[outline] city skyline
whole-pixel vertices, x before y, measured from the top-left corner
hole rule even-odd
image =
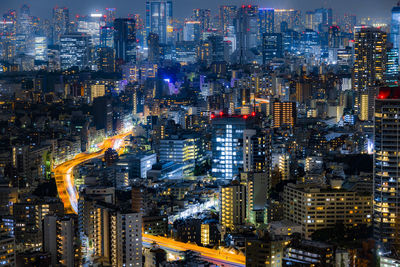
[[[369,0],[363,1],[360,7],[360,1],[356,0],[349,0],[351,1],[341,0],[337,1],[329,0],[322,1],[318,0],[308,0],[299,2],[294,0],[249,0],[245,1],[237,0],[229,0],[215,1],[207,0],[203,1],[193,0],[174,0],[174,12],[179,19],[186,17],[180,14],[187,14],[195,8],[207,8],[211,9],[213,15],[218,15],[218,10],[220,5],[257,5],[263,8],[287,9],[292,8],[300,10],[303,12],[319,8],[333,8],[335,13],[341,14],[354,14],[358,16],[377,18],[390,17],[390,9],[398,3],[392,0],[385,0],[379,1],[379,6],[377,0]],[[96,1],[92,0],[83,2],[76,0],[64,0],[52,1],[50,6],[47,0],[29,1],[31,0],[4,0],[0,8],[0,12],[4,13],[10,9],[18,10],[24,4],[28,4],[31,8],[31,14],[37,16],[48,19],[50,18],[51,9],[56,6],[64,6],[70,8],[72,15],[78,15],[94,13],[98,10],[103,10],[104,8],[111,7],[117,8],[117,15],[124,18],[130,14],[136,14],[145,15],[145,0],[141,0],[134,3],[128,0],[120,0],[116,1],[102,0]]]

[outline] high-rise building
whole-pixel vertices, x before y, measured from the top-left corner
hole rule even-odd
[[[150,33],[147,38],[148,54],[148,61],[152,63],[158,63],[160,59],[160,48],[159,37],[158,35],[154,33]]]
[[[136,63],[136,37],[135,20],[131,18],[118,18],[114,20],[114,47],[116,51],[116,58],[125,61],[123,62]]]
[[[30,13],[30,7],[27,5],[25,4],[21,6],[20,11],[18,14],[18,22],[17,33],[19,34],[27,37],[32,34],[32,28],[31,30],[32,23],[32,19]]]
[[[183,40],[186,41],[193,41],[197,42],[200,40],[201,28],[201,22],[199,21],[185,21],[183,31]]]
[[[146,28],[147,34],[154,33],[159,36],[160,43],[165,44],[170,42],[172,37],[173,29],[172,23],[173,15],[173,6],[172,1],[168,0],[147,0],[146,3]]]
[[[115,72],[115,51],[113,48],[109,47],[101,47],[97,49],[97,66],[98,70],[105,72]]]
[[[288,30],[289,29],[297,31],[300,30],[301,26],[301,13],[299,10],[289,9],[275,9],[274,12],[274,22],[275,32],[280,32],[281,26],[283,22],[287,23]]]
[[[398,50],[397,51],[399,54],[400,52],[400,6],[400,1],[397,6],[393,7],[391,12],[392,12],[391,24],[390,35],[390,40],[393,45],[393,48]]]
[[[391,47],[387,48],[386,61],[385,82],[388,85],[393,85],[397,84],[398,80],[399,72],[399,49]]]
[[[265,172],[270,176],[271,160],[271,135],[269,129],[245,129],[243,132],[243,168],[244,172]]]
[[[347,33],[353,33],[354,31],[354,27],[356,26],[357,22],[357,20],[356,15],[352,14],[345,14],[344,17],[343,25],[344,27],[344,31]]]
[[[272,8],[259,8],[258,12],[259,16],[259,22],[258,20],[259,26],[259,38],[261,39],[263,34],[266,33],[273,33],[275,32],[274,21],[274,9]]]
[[[274,128],[287,127],[294,127],[295,123],[296,123],[297,117],[296,103],[294,102],[286,102],[277,101],[273,102],[272,110],[273,120],[273,126]]]
[[[220,219],[220,223],[223,228],[233,230],[239,226],[244,225],[246,218],[246,187],[236,181],[235,181],[230,185],[228,185],[221,188],[221,199],[220,197],[221,204]]]
[[[114,28],[110,26],[102,26],[100,29],[100,47],[109,47],[114,48]]]
[[[239,170],[243,165],[243,148],[242,144],[243,140],[243,132],[247,127],[247,120],[244,116],[238,117],[223,116],[223,115],[212,119],[212,175],[215,177],[225,179],[233,179],[233,177],[239,174]]]
[[[375,118],[374,125],[375,131],[374,144],[375,148],[374,157],[374,237],[380,246],[387,250],[400,252],[400,223],[398,219],[399,215],[398,211],[400,205],[397,200],[400,191],[398,183],[400,176],[399,166],[400,162],[398,155],[400,147],[400,143],[398,138],[400,135],[400,122],[398,116],[400,109],[400,87],[385,87],[379,89],[375,103]]]
[[[253,48],[257,47],[257,38],[259,30],[258,25],[258,6],[247,5],[243,5],[238,11],[237,16],[235,20],[236,36],[236,50],[234,53],[234,62],[241,64],[246,64],[253,61],[255,57],[251,50]]]
[[[69,34],[61,35],[59,40],[60,46],[60,59],[61,69],[65,70],[72,67],[77,67],[81,69],[85,68],[88,64],[89,60],[89,38],[86,34],[78,33],[71,33]]]
[[[65,7],[57,7],[53,8],[53,32],[52,36],[53,40],[52,39],[52,44],[59,44],[60,42],[61,35],[68,33],[69,23],[69,10]]]
[[[237,14],[237,6],[231,5],[227,6],[220,6],[219,16],[220,22],[220,30],[224,37],[225,36],[231,36],[235,34],[234,27],[234,19],[236,18]]]
[[[94,47],[96,47],[100,46],[100,36],[101,32],[100,29],[102,14],[98,13],[93,13],[88,16],[79,16],[77,19],[77,32],[84,33],[90,38],[90,44]]]
[[[265,64],[269,61],[275,58],[282,58],[283,54],[283,49],[282,34],[280,33],[264,33],[262,36],[262,48],[263,60],[263,64]]]
[[[95,206],[93,215],[94,219],[92,227],[94,234],[94,238],[93,243],[95,256],[100,257],[101,261],[112,266],[116,266],[120,267],[125,266],[142,266],[142,219],[140,213],[133,213],[119,210],[113,205],[108,205],[102,203]]]
[[[377,82],[382,82],[385,70],[386,52],[386,46],[387,34],[376,28],[364,26],[360,28],[356,29],[355,38],[355,58],[353,74],[354,75],[353,84],[353,88],[357,93],[367,89],[368,87],[376,85]]]
[[[200,31],[203,32],[207,31],[211,26],[211,10],[209,9],[194,9],[193,12],[193,19],[200,22]]]
[[[74,219],[71,217],[58,217],[54,215],[48,215],[44,218],[43,225],[43,243],[44,251],[51,253],[51,261],[53,266],[60,265],[70,267],[75,266],[77,262],[75,257],[80,253],[75,253],[78,245],[75,234],[76,232],[76,225]]]
[[[106,26],[110,27],[111,26],[112,26],[115,19],[116,13],[116,8],[106,8],[105,11],[105,20]]]

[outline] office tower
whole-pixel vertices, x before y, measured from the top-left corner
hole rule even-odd
[[[148,56],[148,61],[152,63],[158,63],[160,60],[160,50],[159,37],[158,35],[154,33],[150,33],[147,38]]]
[[[336,26],[330,26],[328,32],[328,47],[331,48],[336,48],[336,49],[340,47],[340,38],[341,40],[340,33],[340,27],[335,25]]]
[[[388,85],[394,85],[398,82],[399,68],[399,49],[393,48],[394,47],[389,47],[387,48],[386,61],[385,82]]]
[[[209,9],[194,9],[193,12],[193,19],[200,22],[200,31],[203,32],[204,32],[211,28],[211,10]]]
[[[400,143],[398,138],[400,135],[400,123],[398,117],[400,110],[400,87],[386,87],[380,88],[375,102],[374,141],[375,148],[374,157],[374,237],[383,250],[400,252],[400,237],[399,233],[400,227],[398,217],[399,204],[397,198],[399,191],[398,180],[400,177],[399,167],[400,161],[398,155],[400,147]]]
[[[284,127],[291,128],[296,124],[297,116],[296,103],[294,102],[283,102],[276,100],[273,104],[272,117],[273,115],[273,127],[276,128]]]
[[[195,166],[199,166],[203,164],[205,159],[205,149],[203,139],[198,136],[192,135],[184,135],[180,136],[176,135],[173,135],[164,139],[160,140],[159,157],[160,161],[171,161],[179,163],[184,164],[189,168],[194,169]]]
[[[197,42],[200,40],[201,30],[201,22],[199,21],[185,21],[183,31],[183,40],[186,41],[193,41]]]
[[[264,33],[273,33],[275,32],[274,19],[274,9],[272,8],[259,8],[258,12],[259,16],[259,22],[258,20],[259,26],[259,38],[261,39]]]
[[[154,33],[159,36],[160,43],[165,44],[170,43],[172,38],[173,28],[172,24],[173,14],[172,1],[168,0],[147,0],[146,3],[146,28],[147,34]]]
[[[60,265],[68,267],[76,266],[78,262],[76,258],[78,254],[76,251],[78,249],[77,236],[75,236],[76,230],[76,225],[73,217],[60,217],[53,215],[47,215],[43,221],[43,251],[51,253],[51,262],[53,266]]]
[[[234,54],[234,62],[241,64],[246,64],[253,61],[255,57],[251,49],[257,47],[258,23],[258,7],[249,5],[247,6],[243,5],[238,11],[237,16],[235,20],[236,36],[237,40],[236,44],[237,48]]]
[[[332,189],[311,184],[289,184],[285,186],[283,194],[284,214],[284,218],[302,226],[302,237],[309,239],[314,232],[320,229],[331,228],[340,222],[349,227],[360,225],[371,225],[372,221],[372,212],[373,200],[372,196],[342,189]]]
[[[301,13],[299,10],[289,9],[275,9],[274,12],[274,20],[275,32],[279,32],[281,27],[282,22],[286,22],[288,26],[288,30],[289,29],[297,31],[300,30],[301,26]]]
[[[98,70],[105,72],[115,72],[115,51],[113,48],[107,47],[101,47],[97,49],[97,66]]]
[[[32,34],[32,28],[31,30],[32,22],[32,21],[30,13],[30,7],[24,4],[24,5],[21,6],[20,11],[18,14],[18,22],[17,33],[20,35],[26,36],[27,37]]]
[[[114,48],[114,27],[108,26],[102,26],[100,29],[100,47],[107,47]]]
[[[114,47],[116,51],[116,60],[122,60],[127,63],[136,63],[136,37],[135,20],[131,18],[118,18],[114,20]]]
[[[239,226],[244,225],[246,218],[246,186],[239,184],[236,180],[230,185],[228,185],[221,188],[220,205],[221,205],[220,216],[220,223],[224,230],[230,229],[232,231]]]
[[[220,30],[223,36],[232,36],[235,34],[234,27],[234,19],[236,18],[237,14],[237,6],[231,5],[227,6],[220,6],[219,16],[220,22]]]
[[[100,46],[100,25],[102,17],[102,14],[98,13],[93,13],[88,16],[79,16],[77,19],[77,32],[86,34],[90,39],[90,45],[94,47],[96,47]]]
[[[263,64],[265,64],[269,61],[275,58],[282,58],[283,56],[283,50],[282,33],[264,33],[262,36],[262,46]]]
[[[355,59],[353,71],[353,83],[352,87],[356,94],[355,102],[355,106],[357,110],[360,108],[360,94],[367,91],[369,87],[374,87],[383,83],[384,75],[386,67],[386,43],[387,37],[386,33],[378,29],[370,27],[362,27],[360,28],[356,28],[355,37]]]
[[[72,67],[78,67],[80,70],[88,66],[89,58],[89,38],[86,34],[78,33],[71,33],[69,34],[61,35],[59,40],[60,46],[60,59],[61,69],[65,70]]]
[[[345,14],[344,17],[343,21],[344,27],[344,32],[349,33],[353,33],[354,31],[354,27],[356,26],[357,22],[356,15],[352,14]]]
[[[34,37],[34,52],[35,60],[38,61],[46,61],[47,59],[47,38],[45,37]]]
[[[216,117],[212,119],[212,173],[213,177],[224,179],[232,179],[239,174],[239,170],[243,165],[243,148],[242,144],[243,140],[243,132],[247,127],[247,125],[251,119],[244,116],[238,117],[222,116]]]
[[[11,10],[6,13],[3,16],[2,20],[0,20],[1,34],[2,35],[1,40],[1,47],[2,47],[1,51],[2,59],[9,62],[15,57],[16,53],[16,42],[17,24],[16,10]]]
[[[326,9],[326,8],[315,9],[313,16],[313,23],[314,25],[318,25],[318,30],[322,30],[322,26],[331,26],[332,24],[332,9],[330,8]],[[315,24],[314,22],[315,20]]]
[[[68,33],[69,23],[69,11],[67,8],[63,7],[57,7],[53,8],[53,25],[52,44],[59,44],[60,42],[61,35]]]
[[[393,48],[398,50],[398,53],[400,53],[399,48],[400,50],[400,3],[399,1],[398,5],[392,8],[391,28],[390,29],[390,40],[393,45]]]
[[[116,8],[106,8],[105,11],[105,26],[112,27],[115,19],[116,13]]]
[[[373,120],[374,112],[374,104],[377,90],[376,87],[368,87],[368,89],[363,91],[360,96],[360,112],[359,119],[363,121],[367,120],[371,121]]]

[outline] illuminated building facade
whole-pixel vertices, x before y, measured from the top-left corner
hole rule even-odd
[[[200,40],[201,26],[201,25],[200,21],[185,21],[184,27],[183,30],[183,40],[186,41],[196,41],[196,42]]]
[[[272,8],[259,8],[258,12],[259,20],[258,22],[259,26],[259,38],[261,38],[264,33],[273,33],[275,32],[274,23],[274,9]]]
[[[321,188],[317,186],[312,186],[312,184],[288,184],[284,189],[283,195],[284,201],[284,218],[302,226],[302,236],[307,239],[310,239],[312,234],[319,229],[330,228],[334,227],[338,223],[342,223],[348,227],[352,227],[363,224],[368,225],[372,224],[372,206],[373,198],[369,195],[362,195],[355,192],[343,190],[338,190],[326,188]]]
[[[285,102],[275,101],[272,108],[273,108],[272,112],[273,118],[273,127],[276,128],[286,127],[291,128],[296,124],[297,115],[296,106],[296,102]]]
[[[221,226],[227,229],[233,230],[236,226],[244,225],[246,217],[246,186],[239,184],[233,184],[221,188],[221,199],[220,222]]]
[[[283,54],[283,49],[282,34],[280,33],[264,33],[262,36],[262,46],[263,64],[265,64],[269,61],[275,58],[282,58]]]
[[[359,108],[360,107],[359,98],[360,94],[365,91],[370,87],[383,82],[385,70],[386,56],[386,46],[387,34],[381,30],[371,27],[362,26],[361,28],[356,29],[355,36],[355,59],[353,71],[353,89],[357,94],[355,106]]]
[[[201,32],[205,32],[206,31],[210,28],[211,16],[211,10],[209,9],[194,9],[193,12],[193,19],[200,22],[200,28]]]
[[[65,70],[72,67],[77,67],[82,69],[88,65],[89,55],[89,37],[82,33],[72,33],[70,34],[62,35],[60,38],[60,59],[61,69]]]
[[[159,36],[160,43],[164,44],[169,43],[173,30],[172,22],[173,14],[173,6],[172,1],[166,0],[150,0],[146,2],[146,28],[147,34],[154,33]]]
[[[390,40],[393,45],[393,48],[396,49],[398,54],[400,53],[399,48],[400,50],[400,7],[398,2],[398,5],[394,7],[393,8],[391,13],[392,13],[391,23],[390,36]]]
[[[375,138],[374,142],[375,146],[374,159],[374,236],[376,241],[386,249],[394,250],[400,252],[400,237],[399,208],[399,204],[397,198],[399,194],[399,184],[400,174],[399,167],[400,161],[399,157],[400,143],[399,139],[400,133],[400,122],[398,117],[400,113],[400,87],[391,87],[380,88],[375,103]]]
[[[219,13],[220,23],[220,31],[222,32],[223,36],[231,36],[235,34],[234,27],[234,20],[237,14],[237,6],[231,5],[227,5],[229,6],[221,6],[220,9]]]
[[[247,128],[246,123],[247,119],[243,117],[237,117],[221,116],[212,119],[212,175],[217,178],[226,179],[230,179],[239,174],[239,170],[243,165],[243,148],[242,144],[243,140],[243,131]]]

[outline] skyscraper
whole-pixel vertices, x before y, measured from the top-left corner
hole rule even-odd
[[[243,5],[238,11],[237,16],[235,20],[236,36],[237,40],[237,48],[234,54],[234,61],[240,64],[245,64],[251,62],[254,58],[254,54],[250,51],[257,46],[258,24],[258,6],[254,6],[250,5],[247,6]]]
[[[378,85],[383,82],[386,65],[386,46],[387,34],[381,30],[371,27],[366,27],[362,26],[361,28],[356,28],[355,39],[355,59],[353,71],[353,90],[357,93],[355,106],[360,107],[360,101],[359,97],[362,92],[368,90],[369,87]]]
[[[374,128],[375,138],[374,143],[375,147],[374,158],[374,235],[377,242],[385,249],[399,253],[400,249],[400,227],[399,214],[400,204],[398,200],[400,190],[399,186],[400,172],[399,168],[400,162],[399,154],[400,146],[399,135],[400,137],[400,121],[398,117],[400,113],[400,87],[387,87],[380,88],[375,101],[375,117]]]
[[[207,31],[210,28],[211,24],[211,10],[209,9],[194,9],[193,12],[193,19],[200,22],[200,28],[201,32]]]
[[[136,63],[136,37],[135,20],[131,18],[118,18],[114,20],[114,47],[116,51],[116,59],[120,59],[126,62]]]
[[[172,1],[168,0],[147,0],[146,3],[146,28],[147,34],[154,33],[158,34],[160,42],[164,44],[168,43],[171,39],[173,30],[172,21],[173,12],[172,9]]]
[[[185,21],[184,27],[183,30],[183,40],[186,41],[194,41],[198,42],[200,39],[201,28],[201,24],[200,21]]]
[[[391,24],[390,35],[390,40],[393,45],[393,48],[399,50],[400,48],[400,1],[397,6],[393,7],[391,12],[392,12]]]
[[[220,23],[220,31],[222,32],[223,36],[227,36],[235,34],[234,33],[234,20],[237,14],[237,7],[233,5],[228,5],[230,6],[220,6],[220,11],[219,15]]]
[[[53,8],[53,38],[52,43],[55,44],[59,44],[61,35],[65,34],[68,32],[69,22],[69,10],[65,7],[57,7]]]
[[[280,33],[264,33],[262,37],[262,46],[263,64],[266,64],[266,62],[275,58],[281,58],[283,55],[283,49],[282,34]]]
[[[262,34],[265,33],[272,33],[275,31],[274,24],[274,9],[272,8],[260,8],[258,12],[259,14],[259,38],[262,38]]]
[[[72,34],[61,35],[59,40],[60,44],[60,61],[62,69],[67,69],[73,67],[77,67],[81,69],[88,65],[89,51],[89,38],[86,34],[78,33],[70,33]]]

